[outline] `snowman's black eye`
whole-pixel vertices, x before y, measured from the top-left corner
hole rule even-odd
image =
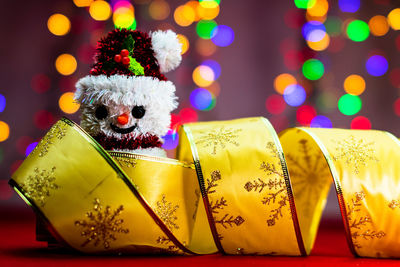
[[[138,119],[142,118],[145,114],[145,110],[143,106],[135,106],[134,108],[133,106],[132,113],[133,117],[137,118]]]
[[[101,120],[105,119],[108,115],[108,113],[107,108],[103,105],[102,105],[98,107],[97,108],[95,112],[95,115],[97,119]]]

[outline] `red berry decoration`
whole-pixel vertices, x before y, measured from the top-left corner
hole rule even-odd
[[[118,63],[121,62],[122,57],[120,56],[122,55],[117,54],[116,56],[115,54],[114,61]]]
[[[129,57],[126,56],[122,58],[122,62],[124,65],[128,65],[130,62],[130,61]]]
[[[127,49],[123,49],[123,51],[122,49],[120,53],[122,57],[127,57],[129,55],[129,51]]]

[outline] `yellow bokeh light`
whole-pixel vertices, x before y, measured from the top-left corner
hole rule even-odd
[[[70,92],[65,92],[67,93],[62,94],[60,98],[59,99],[59,106],[61,110],[65,113],[70,114],[77,112],[80,106],[75,100],[74,97],[74,93]]]
[[[184,5],[186,5],[193,9],[195,16],[194,21],[199,21],[201,18],[198,13],[199,2],[197,1],[195,1],[191,0],[193,1],[189,1]]]
[[[313,50],[318,51],[322,51],[326,49],[329,45],[330,43],[330,39],[329,35],[325,33],[324,37],[319,41],[315,42],[314,42],[307,40],[307,43],[309,47]]]
[[[201,87],[205,87],[210,86],[213,82],[214,78],[214,74],[211,68],[207,66],[197,66],[193,72],[192,77],[195,84]]]
[[[93,1],[94,0],[73,0],[74,4],[78,7],[86,7],[90,5]]]
[[[197,10],[198,16],[202,19],[206,20],[210,20],[216,18],[218,15],[220,10],[219,6],[216,2],[212,1],[203,1],[198,5]]]
[[[362,76],[354,74],[352,74],[347,77],[344,82],[344,88],[347,93],[353,95],[359,95],[363,93],[365,89],[366,85],[365,81]]]
[[[92,18],[99,21],[103,21],[108,19],[111,15],[111,8],[109,4],[105,1],[101,0],[99,0],[91,3],[89,8],[89,12]]]
[[[156,20],[163,20],[167,18],[169,16],[170,12],[170,7],[168,3],[166,1],[162,0],[153,0],[149,6],[149,13],[150,17]]]
[[[211,55],[214,54],[217,49],[216,45],[210,40],[209,39],[205,39],[199,38],[196,42],[196,51],[201,55],[206,57]]]
[[[308,13],[306,13],[306,20],[309,21],[317,21],[323,23],[327,20],[327,15],[323,16],[313,16]]]
[[[8,139],[10,131],[8,124],[2,121],[0,121],[0,142],[2,142]]]
[[[113,15],[113,21],[115,26],[121,28],[128,28],[133,24],[135,19],[134,14],[133,8],[121,7],[116,10],[115,11]]]
[[[277,76],[274,81],[274,85],[275,91],[279,93],[279,94],[283,94],[286,87],[290,85],[297,84],[297,82],[296,78],[292,75],[287,73],[284,73]]]
[[[54,14],[50,16],[47,22],[47,24],[49,31],[55,35],[60,36],[67,34],[70,30],[71,26],[70,20],[65,16],[61,14]]]
[[[177,7],[174,13],[174,19],[177,24],[184,27],[187,26],[191,25],[194,21],[195,17],[195,14],[194,9],[187,5],[182,5]]]
[[[77,62],[74,56],[73,56],[69,54],[62,54],[56,58],[55,66],[57,70],[60,74],[65,75],[65,76],[70,75],[75,72],[75,71],[77,67]]]
[[[393,9],[388,15],[388,21],[393,30],[399,30],[400,28],[400,8],[395,8],[397,9]]]
[[[389,28],[389,26],[386,17],[381,15],[376,15],[370,19],[368,23],[370,30],[371,33],[376,36],[382,36],[386,34],[388,32]]]
[[[182,45],[182,49],[181,54],[183,54],[187,52],[189,48],[189,42],[188,38],[184,35],[180,34],[177,34],[178,39],[179,41]]]
[[[326,15],[328,11],[329,7],[329,4],[327,0],[317,0],[315,4],[312,7],[308,8],[307,7],[307,12],[310,16],[317,17],[322,17]]]

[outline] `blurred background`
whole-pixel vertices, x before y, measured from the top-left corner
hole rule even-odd
[[[400,11],[398,0],[289,0],[283,1],[235,0],[201,0],[197,1],[159,0],[61,0],[5,1],[1,3],[0,19],[3,26],[1,46],[0,127],[0,210],[26,206],[8,186],[8,179],[54,122],[65,116],[79,122],[79,105],[73,102],[74,83],[90,71],[97,40],[115,27],[153,31],[159,29],[171,29],[178,33],[183,49],[183,63],[177,70],[167,74],[168,78],[176,84],[180,105],[172,116],[171,130],[163,147],[173,153],[178,141],[176,131],[181,123],[196,121],[221,120],[253,116],[265,116],[271,121],[277,132],[292,126],[331,127],[362,129],[382,129],[400,136],[400,64],[398,52],[400,48]],[[331,192],[325,217],[339,218],[335,194]]]

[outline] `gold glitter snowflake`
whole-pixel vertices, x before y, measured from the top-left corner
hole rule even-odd
[[[86,213],[87,220],[79,220],[75,221],[75,226],[82,227],[83,229],[80,235],[87,239],[80,245],[83,247],[92,242],[95,247],[101,243],[106,250],[110,247],[110,243],[117,240],[116,234],[125,234],[129,233],[129,229],[123,228],[123,224],[124,220],[118,218],[123,210],[124,209],[122,205],[112,212],[110,206],[107,206],[103,211],[103,206],[101,205],[100,200],[96,198],[93,204],[93,210]]]
[[[223,127],[216,130],[212,132],[201,133],[203,134],[197,139],[195,143],[198,145],[203,145],[204,148],[209,147],[213,148],[212,149],[211,154],[215,155],[217,152],[218,147],[222,148],[221,149],[225,148],[227,144],[232,144],[239,147],[239,143],[235,140],[239,137],[238,133],[242,131],[241,129],[236,129],[236,130],[228,128],[229,129],[225,129],[225,127]]]
[[[39,157],[41,157],[45,156],[48,152],[50,147],[53,143],[54,139],[56,138],[60,140],[66,135],[67,128],[65,127],[65,123],[60,121],[55,124],[43,138],[40,142],[35,148],[32,152],[32,154],[39,152]]]
[[[302,200],[305,212],[309,214],[312,212],[308,203],[315,203],[315,199],[319,196],[321,191],[327,183],[326,179],[331,179],[329,169],[322,154],[312,150],[309,145],[308,140],[302,138],[298,143],[297,157],[289,153],[286,156],[287,164],[289,168],[289,172],[291,176],[291,180],[297,199]]]
[[[337,144],[336,148],[336,152],[332,159],[337,160],[344,159],[346,164],[351,166],[355,174],[358,174],[361,166],[366,166],[368,161],[373,161],[378,162],[378,160],[375,156],[375,149],[373,148],[374,142],[367,142],[362,139],[357,139],[352,135],[347,139],[338,141],[336,140],[331,140]]]
[[[34,175],[29,175],[25,182],[21,184],[21,186],[25,192],[27,196],[34,200],[36,204],[42,207],[45,205],[47,199],[51,194],[52,190],[60,189],[60,186],[55,183],[56,178],[54,174],[56,167],[53,167],[50,171],[44,170],[40,170],[37,168],[34,169]]]
[[[137,163],[137,162],[134,158],[122,157],[117,157],[115,158],[116,160],[121,166],[129,168],[133,168]]]
[[[178,219],[175,213],[176,213],[178,208],[179,208],[179,205],[174,205],[166,200],[166,197],[163,193],[161,201],[157,201],[156,206],[157,204],[157,206],[155,210],[156,213],[164,223],[171,231],[174,229],[179,229],[179,227],[176,223],[177,219]]]
[[[173,254],[178,253],[182,253],[182,252],[168,237],[164,236],[161,236],[157,238],[156,242],[159,244],[167,246],[167,251],[173,253]]]
[[[359,249],[363,247],[359,244],[359,238],[362,238],[366,240],[371,240],[377,238],[379,239],[385,237],[386,233],[382,231],[376,231],[369,228],[368,225],[373,226],[373,222],[369,215],[361,216],[357,215],[361,212],[362,205],[363,207],[362,202],[365,198],[365,194],[363,191],[355,193],[355,197],[351,199],[351,203],[347,203],[347,216],[351,233],[351,235],[354,247]]]

